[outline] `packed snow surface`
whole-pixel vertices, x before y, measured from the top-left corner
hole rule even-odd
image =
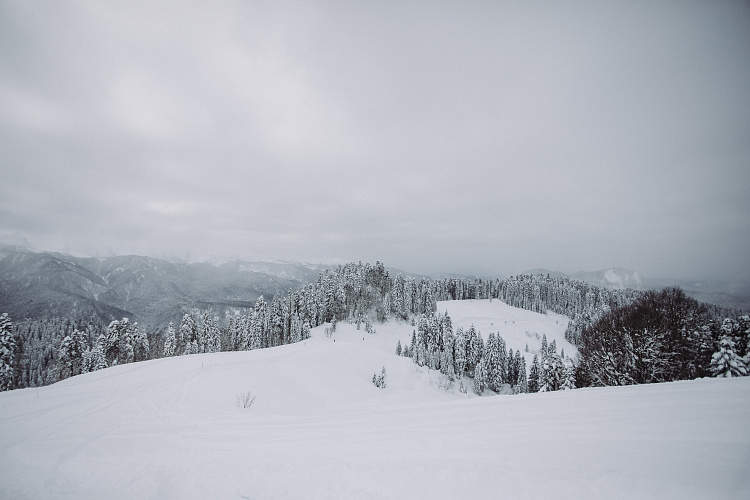
[[[306,342],[264,350],[185,356],[120,366],[76,377],[42,388],[0,393],[0,498],[197,498],[750,498],[750,377],[508,396],[475,397],[446,386],[441,376],[394,354],[395,344],[410,339],[413,326],[392,322],[376,326],[373,336],[343,322],[329,339],[320,326]],[[526,332],[548,328],[548,339],[565,331],[560,317],[520,311],[496,301],[440,302],[439,311],[455,312],[454,324],[474,323],[486,340],[489,331],[500,331],[512,349],[527,337]],[[238,408],[235,398],[248,390],[257,397],[251,408]],[[372,383],[372,375],[386,366],[387,388],[378,390]]]

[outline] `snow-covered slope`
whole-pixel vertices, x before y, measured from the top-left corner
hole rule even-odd
[[[407,341],[413,328],[403,323],[378,324],[372,336],[343,323],[329,339],[319,327],[306,342],[259,351],[197,355],[125,365],[72,378],[47,387],[0,393],[0,498],[618,498],[741,498],[750,496],[750,481],[746,473],[750,460],[750,378],[697,381],[622,388],[591,389],[541,394],[479,398],[440,388],[440,377],[392,353],[397,340]],[[485,337],[496,325],[512,348],[525,331],[546,331],[549,338],[565,327],[559,317],[538,315],[504,306],[498,300],[438,304],[454,316],[454,327],[473,322]],[[258,398],[248,410],[236,407],[236,396],[249,390]],[[386,366],[388,386],[382,390],[372,386],[372,374]]]
[[[460,327],[467,329],[472,325],[480,332],[485,342],[490,332],[497,333],[504,339],[508,348],[519,351],[525,355],[528,367],[541,346],[541,340],[545,334],[549,343],[556,342],[557,352],[564,350],[566,356],[574,357],[578,350],[564,338],[564,333],[570,318],[552,312],[541,314],[510,306],[500,300],[465,300],[437,302],[437,310],[441,313],[447,311],[453,323],[454,330]]]

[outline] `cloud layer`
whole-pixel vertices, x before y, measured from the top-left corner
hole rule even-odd
[[[198,259],[236,256],[312,260],[374,260],[420,272],[513,273],[537,266],[570,272],[616,266],[631,267],[649,276],[750,278],[750,36],[750,10],[746,3],[581,3],[351,2],[250,3],[18,2],[0,4],[0,163],[0,234],[21,233],[38,246],[90,253],[137,253]]]

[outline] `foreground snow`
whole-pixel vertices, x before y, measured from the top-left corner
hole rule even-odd
[[[371,336],[344,323],[330,339],[319,328],[307,342],[260,351],[187,356],[122,366],[75,377],[49,387],[0,393],[0,498],[539,498],[546,495],[563,498],[750,498],[750,430],[750,378],[697,381],[516,396],[472,397],[441,387],[441,377],[392,354],[396,341],[410,339],[412,327],[402,323],[375,325],[377,333]],[[551,328],[548,338],[565,330],[557,317],[539,315],[484,301],[439,304],[460,322],[471,321],[487,336],[481,321],[504,323],[514,313],[517,325],[536,320],[535,329]],[[249,410],[235,406],[236,396],[250,389],[258,398]],[[385,365],[389,384],[383,391],[372,386],[372,375]],[[512,348],[511,332],[525,336],[526,327],[501,333]]]

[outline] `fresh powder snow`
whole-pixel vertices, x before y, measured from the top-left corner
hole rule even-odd
[[[82,499],[119,498],[544,498],[750,498],[750,378],[708,379],[660,384],[485,397],[462,393],[441,375],[394,353],[398,341],[407,346],[414,328],[405,322],[376,323],[374,335],[342,321],[330,337],[325,334],[326,325],[313,329],[310,340],[264,350],[182,356],[124,365],[70,378],[51,386],[0,393],[0,498],[59,498]],[[438,311],[451,314],[454,328],[474,325],[485,341],[490,332],[500,333],[509,347],[533,358],[543,334],[572,357],[576,350],[562,338],[568,318],[553,314],[544,315],[513,308],[495,299],[438,303]],[[371,377],[386,367],[387,388],[375,388]],[[237,405],[237,397],[250,392],[256,399],[247,409]]]

